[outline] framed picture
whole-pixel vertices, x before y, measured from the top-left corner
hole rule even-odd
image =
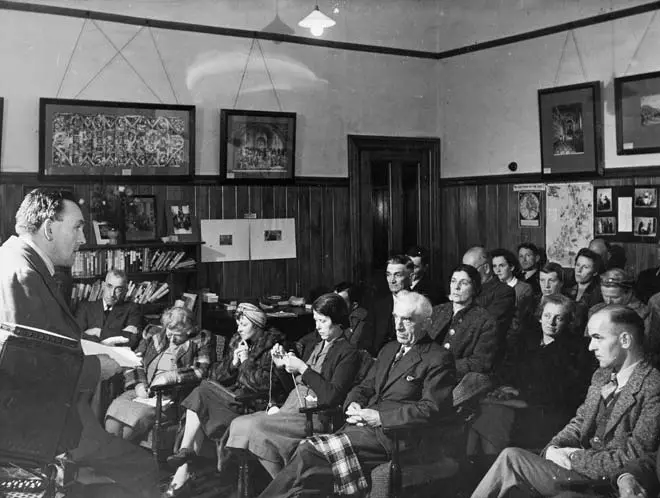
[[[541,192],[535,191],[518,191],[518,225],[520,228],[527,227],[540,227],[541,198]]]
[[[195,106],[55,99],[41,98],[40,103],[39,151],[39,179],[83,181],[88,179],[98,181],[101,176],[104,182],[115,180],[123,182],[127,179],[147,181],[151,183],[190,180],[194,176],[195,154]]]
[[[655,72],[618,78],[614,80],[617,147],[617,154],[622,155],[660,152],[660,72]]]
[[[657,234],[657,217],[634,217],[633,222],[633,233],[635,236],[648,237],[655,237]]]
[[[600,94],[601,90],[601,82],[588,82],[590,83],[538,90],[542,174],[567,176],[573,174],[600,173],[603,159],[602,109]]]
[[[617,233],[616,217],[612,216],[597,216],[595,219],[595,234],[599,236],[615,236]]]
[[[296,114],[289,112],[271,112],[236,110],[221,110],[220,176],[222,180],[253,182],[288,182],[293,180],[295,167]]]
[[[110,227],[110,223],[106,221],[99,221],[93,220],[92,222],[94,234],[96,241],[96,245],[105,245],[110,244],[111,238],[109,235]]]
[[[139,195],[134,196],[127,200],[124,213],[125,237],[126,242],[138,241],[157,240],[156,205],[156,197],[152,195]]]
[[[642,188],[634,188],[634,208],[658,208],[657,197],[657,192],[656,188],[651,188],[646,187]]]
[[[612,188],[596,188],[596,213],[603,213],[612,212],[613,208],[613,199]]]
[[[181,201],[176,201],[168,200],[166,204],[167,236],[177,236],[180,241],[196,241],[200,239],[198,221],[195,216],[194,206],[191,202]]]

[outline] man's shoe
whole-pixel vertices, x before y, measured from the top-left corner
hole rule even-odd
[[[194,486],[191,478],[185,481],[183,485],[175,489],[171,483],[167,489],[161,496],[161,498],[187,498],[193,496]]]
[[[191,463],[196,457],[196,453],[192,449],[184,448],[180,448],[176,453],[172,455],[167,458],[167,463],[171,468],[176,469],[182,465],[186,463]]]

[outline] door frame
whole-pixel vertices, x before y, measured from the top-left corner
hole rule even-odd
[[[441,201],[440,176],[441,159],[440,155],[441,143],[440,138],[422,137],[398,137],[363,135],[348,135],[348,164],[350,211],[350,247],[352,278],[354,282],[360,282],[369,277],[372,266],[371,252],[372,248],[371,241],[365,240],[365,223],[372,224],[371,209],[370,171],[366,172],[366,157],[368,152],[390,152],[395,155],[414,151],[423,153],[429,164],[429,225],[428,229],[429,241],[421,241],[429,249],[429,261],[432,279],[438,279],[440,275],[441,241]]]

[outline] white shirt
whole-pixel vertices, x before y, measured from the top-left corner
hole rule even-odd
[[[518,282],[518,281],[517,277],[512,277],[512,278],[508,283],[507,281],[507,285],[511,287],[511,288],[515,287],[515,286]]]
[[[531,270],[525,271],[525,280],[529,279],[532,276],[539,270],[536,269]]]
[[[38,255],[39,255],[46,265],[49,272],[52,277],[55,273],[55,268],[52,261],[45,252],[41,249],[29,238],[25,237],[20,239],[28,244],[32,248],[33,248]]]
[[[617,384],[617,388],[615,392],[619,392],[627,383],[634,370],[640,362],[638,361],[634,363],[616,373]]]

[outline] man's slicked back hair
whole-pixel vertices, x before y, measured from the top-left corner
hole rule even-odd
[[[36,233],[46,220],[61,220],[61,214],[64,209],[66,201],[76,202],[71,193],[60,190],[41,188],[37,188],[28,193],[23,200],[15,216],[15,230],[18,235]]]

